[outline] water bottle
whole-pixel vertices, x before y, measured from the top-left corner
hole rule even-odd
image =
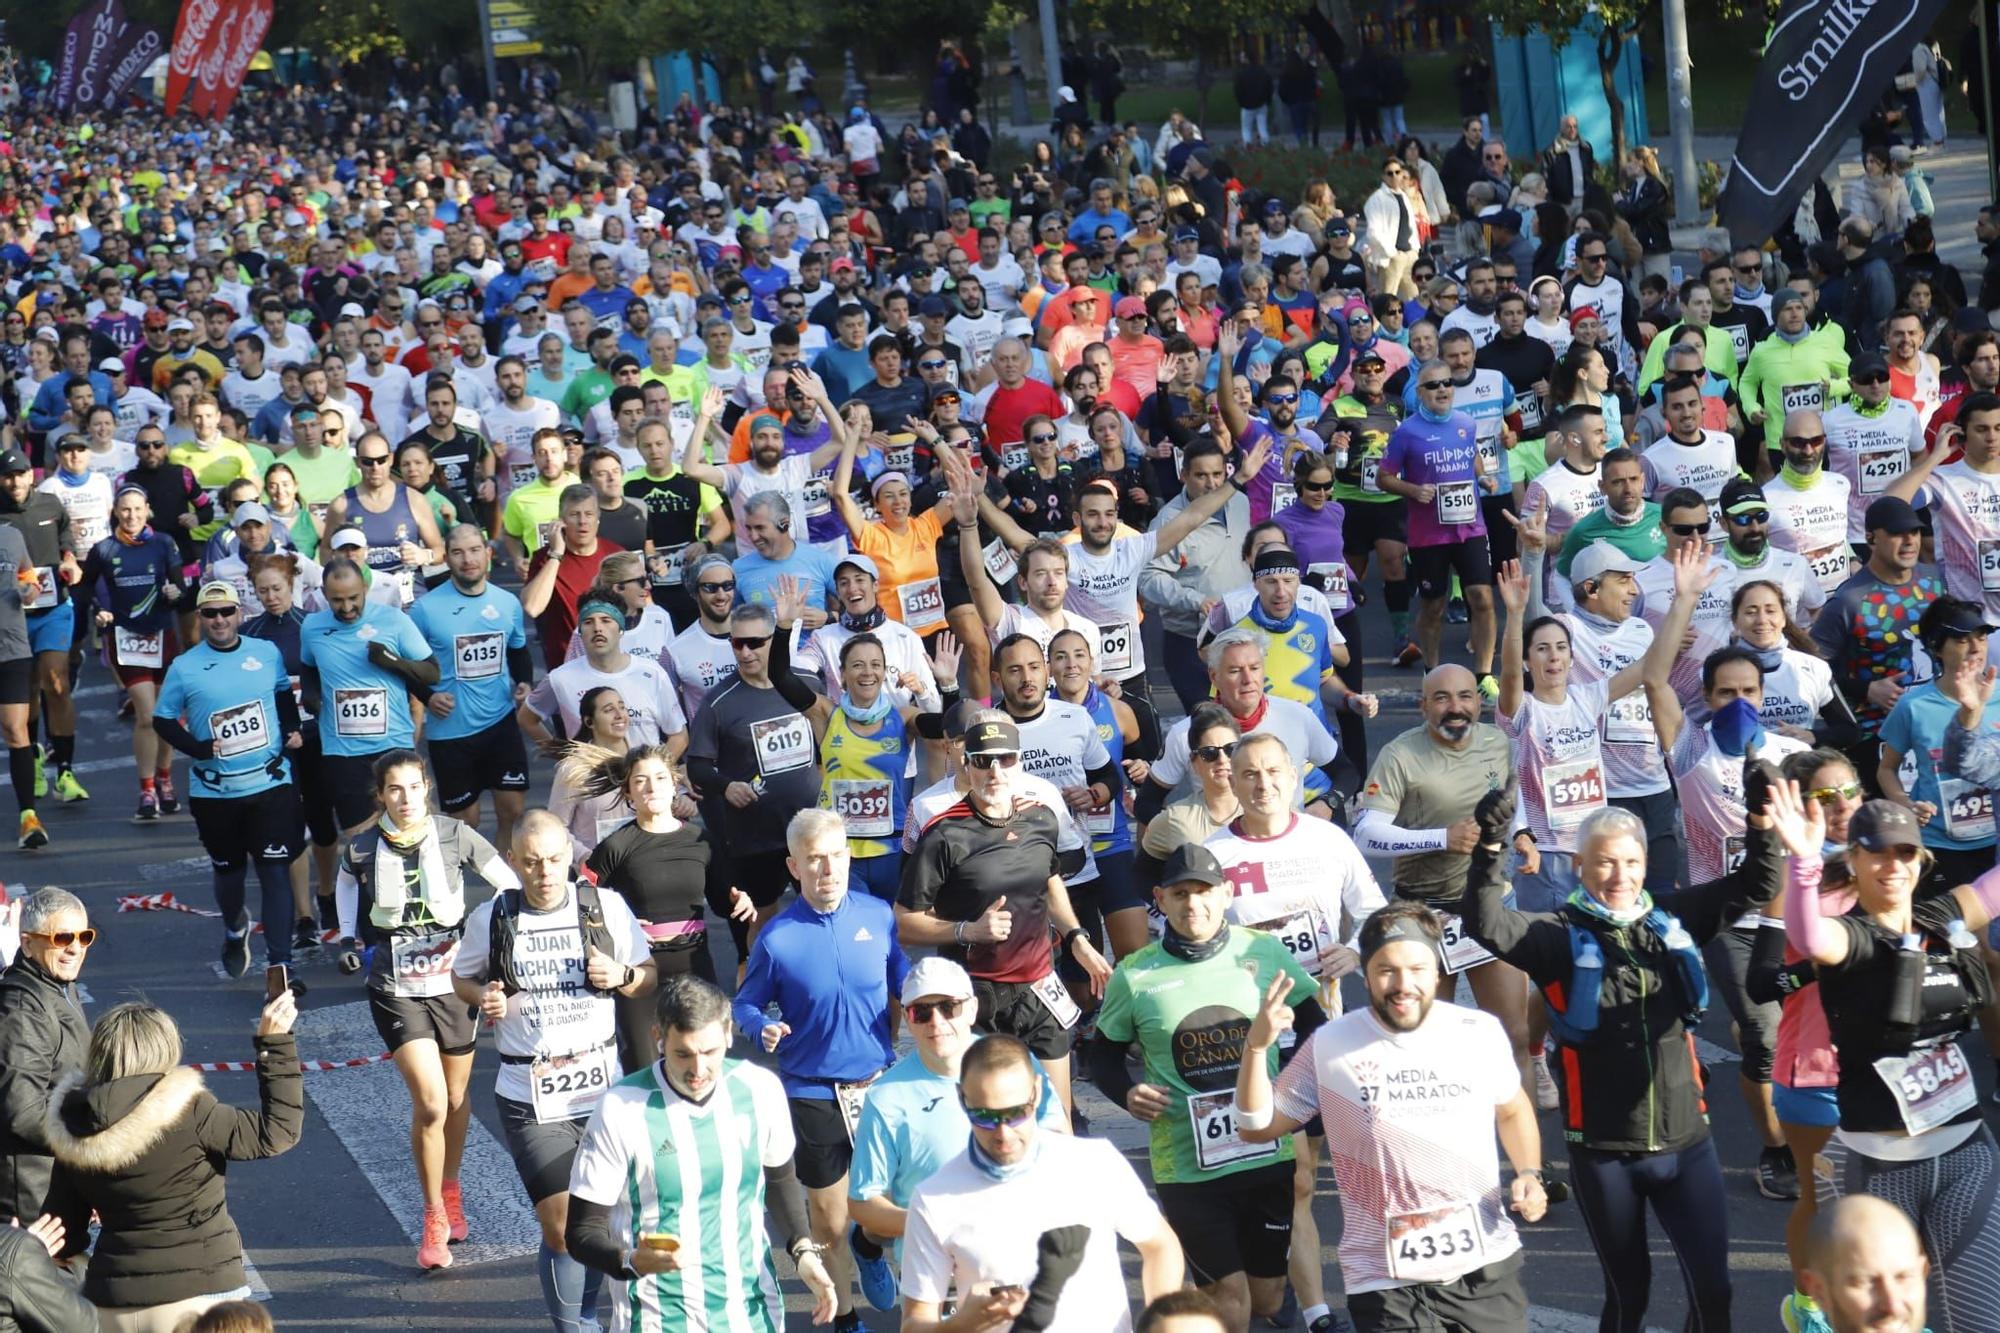
[[[1349,448],[1346,435],[1342,434],[1337,437],[1337,442],[1334,448],[1334,466],[1336,471],[1347,469],[1349,462]]]
[[[1903,934],[1894,962],[1892,987],[1890,993],[1886,1019],[1892,1025],[1914,1027],[1920,1021],[1922,1005],[1921,994],[1927,960],[1921,934],[1912,932]]]
[[[1600,948],[1594,937],[1585,935],[1573,960],[1569,997],[1565,1017],[1570,1026],[1583,1033],[1596,1029],[1604,966]]]
[[[1663,942],[1669,950],[1678,951],[1691,949],[1695,946],[1692,938],[1675,915],[1665,912],[1664,917],[1666,929],[1662,937]]]
[[[1954,949],[1976,949],[1979,944],[1978,938],[1968,930],[1965,921],[1955,918],[1949,922],[1947,931],[1949,942]]]

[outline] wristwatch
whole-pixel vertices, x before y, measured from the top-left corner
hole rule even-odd
[[[1061,940],[1061,948],[1064,953],[1068,953],[1073,946],[1075,939],[1079,937],[1087,937],[1087,932],[1080,925],[1064,933]]]
[[[629,965],[625,965],[623,978],[618,989],[629,988],[637,978],[638,974],[635,968]]]

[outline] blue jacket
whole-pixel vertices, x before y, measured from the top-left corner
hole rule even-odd
[[[790,1026],[776,1048],[780,1075],[791,1098],[833,1099],[833,1083],[868,1080],[895,1060],[888,1020],[889,1007],[897,1003],[909,965],[897,939],[894,909],[890,904],[852,886],[834,912],[820,914],[800,896],[765,927],[755,942],[733,1010],[738,1025],[753,1045],[761,1046],[761,1033],[774,1021]],[[775,1000],[780,1018],[769,1019],[764,1010]]]
[[[65,371],[56,374],[39,386],[30,408],[28,422],[30,428],[38,432],[47,432],[59,426],[67,409],[66,389],[73,376]],[[94,390],[96,403],[115,407],[116,395],[109,377],[93,369],[87,377]]]

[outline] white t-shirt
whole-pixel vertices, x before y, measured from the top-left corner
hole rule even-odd
[[[922,638],[902,623],[886,619],[868,633],[881,641],[889,677],[884,683],[892,699],[901,707],[927,699],[929,707],[939,702],[935,675]],[[818,672],[829,698],[838,702],[844,693],[840,676],[840,653],[845,644],[858,633],[844,627],[836,617],[809,635],[792,666],[801,673]],[[901,673],[916,675],[922,683],[917,693],[904,689],[899,680]]]
[[[1513,742],[1523,816],[1539,846],[1565,852],[1576,851],[1576,830],[1584,818],[1607,805],[1608,779],[1600,741],[1608,690],[1605,681],[1585,682],[1572,678],[1560,703],[1551,705],[1524,691],[1515,715],[1496,714],[1498,727]]]
[[[1273,837],[1259,838],[1244,834],[1237,822],[1210,836],[1204,844],[1219,861],[1235,896],[1227,912],[1232,923],[1274,933],[1302,967],[1317,978],[1325,975],[1324,955],[1337,945],[1352,947],[1364,920],[1387,901],[1360,851],[1347,834],[1327,821],[1294,813],[1290,827]]]
[[[783,457],[773,472],[764,472],[753,463],[724,464],[725,492],[731,506],[731,518],[737,532],[744,531],[746,503],[756,495],[768,491],[779,491],[787,497],[793,523],[800,526],[803,537],[803,524],[807,513],[806,490],[814,472],[810,454],[797,454]]]
[[[665,668],[667,647],[675,634],[670,616],[656,604],[648,603],[642,609],[638,625],[623,630],[619,646],[627,653],[655,661]],[[565,653],[565,662],[576,660],[584,656],[580,627],[573,632]]]
[[[91,468],[81,484],[70,484],[53,473],[35,488],[53,496],[63,505],[69,520],[69,551],[82,559],[98,541],[110,534],[113,497],[112,480],[103,472]]]
[[[1032,719],[1013,718],[1020,735],[1021,751],[1020,766],[1023,771],[1048,782],[1059,791],[1086,785],[1088,772],[1110,764],[1110,756],[1087,709],[1052,696],[1045,699],[1040,715]]]
[[[1117,1248],[1118,1236],[1132,1243],[1150,1242],[1167,1224],[1131,1166],[1110,1142],[1038,1131],[1029,1168],[1008,1179],[995,1182],[961,1153],[916,1188],[911,1198],[902,1255],[901,1290],[907,1298],[941,1304],[955,1287],[961,1300],[1000,1285],[1031,1286],[1038,1268],[1037,1243],[1043,1231],[1078,1224],[1089,1228],[1089,1238],[1080,1268],[1063,1287],[1048,1333],[1130,1333],[1131,1309]]]
[[[281,377],[277,372],[267,366],[255,380],[244,376],[240,369],[231,371],[223,377],[220,388],[225,401],[242,412],[253,423],[264,407],[281,395]]]
[[[1810,488],[1799,490],[1781,473],[1762,486],[1771,514],[1768,538],[1775,547],[1804,557],[1822,593],[1831,593],[1846,579],[1853,556],[1848,536],[1852,486],[1844,475],[1821,469]]]
[[[1266,733],[1281,737],[1297,770],[1303,775],[1308,766],[1326,767],[1337,757],[1338,745],[1328,728],[1304,704],[1266,694],[1264,714],[1254,726],[1237,719],[1245,734]],[[1192,790],[1189,763],[1189,718],[1183,717],[1172,726],[1163,741],[1161,757],[1151,766],[1151,780],[1169,788],[1174,800]],[[1303,804],[1303,785],[1294,800]]]
[[[1285,1067],[1274,1088],[1275,1109],[1291,1120],[1321,1116],[1328,1132],[1331,1163],[1342,1195],[1344,1220],[1339,1249],[1344,1288],[1351,1294],[1420,1283],[1446,1282],[1512,1255],[1521,1248],[1499,1181],[1495,1110],[1520,1093],[1520,1082],[1504,1031],[1492,1015],[1439,1000],[1414,1032],[1390,1032],[1366,1007],[1323,1024]]]
[[[536,478],[532,441],[537,432],[544,429],[559,429],[561,425],[560,409],[548,400],[524,394],[519,408],[511,407],[503,400],[497,400],[486,408],[480,428],[493,444],[497,455],[496,468],[501,501],[516,487],[531,484]]]
[[[989,306],[977,317],[961,314],[947,321],[945,335],[964,351],[963,370],[969,374],[983,368],[990,359],[993,349],[1002,338],[1005,325],[1004,318],[992,303],[989,290]]]
[[[1144,674],[1145,662],[1137,595],[1139,576],[1157,551],[1157,534],[1149,532],[1116,538],[1102,554],[1093,553],[1080,541],[1065,545],[1069,563],[1069,583],[1064,605],[1099,626],[1100,650],[1096,658],[1099,673],[1121,682]]]
[[[735,659],[729,635],[712,636],[697,619],[667,644],[665,664],[673,681],[680,693],[684,714],[691,717],[698,711],[706,697],[724,678],[735,674]]]
[[[1864,415],[1850,402],[1829,408],[1822,416],[1827,439],[1826,468],[1849,481],[1848,541],[1858,544],[1866,541],[1864,522],[1867,506],[1886,492],[1907,471],[1914,456],[1923,452],[1923,423],[1917,410],[1907,401],[1891,397],[1878,415]]]
[[[515,967],[522,989],[508,997],[506,1014],[496,1026],[496,1046],[504,1056],[565,1056],[604,1050],[614,1077],[618,1067],[616,1047],[616,1012],[613,997],[587,988],[585,945],[578,921],[576,892],[572,886],[561,905],[547,913],[531,910],[523,900],[515,926]],[[617,962],[635,967],[651,957],[648,942],[625,900],[615,892],[600,892],[598,896]],[[491,947],[493,899],[470,912],[452,970],[455,976],[475,981],[485,975]],[[498,1067],[495,1095],[531,1105],[530,1065],[504,1062]]]
[[[118,476],[135,468],[137,460],[136,447],[126,438],[120,437],[110,450],[100,454],[93,449],[86,457],[86,465],[92,473],[106,478],[107,482],[115,483]]]
[[[1931,502],[1937,564],[1950,594],[1980,603],[1989,622],[2000,610],[2000,472],[1984,473],[1973,470],[1964,459],[1935,469],[1923,490]]]
[[[1703,429],[1701,443],[1693,445],[1678,442],[1670,435],[1662,437],[1641,454],[1647,497],[1658,502],[1671,489],[1682,487],[1694,489],[1708,501],[1712,526],[1707,538],[1712,546],[1725,540],[1719,502],[1723,487],[1740,472],[1734,439],[1726,433]]]
[[[1633,798],[1667,791],[1669,784],[1645,690],[1637,689],[1606,707],[1603,743],[1607,796],[1619,798]],[[1653,641],[1653,629],[1642,616],[1632,615],[1609,631],[1602,630],[1580,615],[1572,613],[1560,617],[1570,631],[1574,682],[1602,680],[1641,660]]]
[[[881,137],[870,122],[862,121],[846,126],[842,131],[842,141],[848,158],[854,164],[868,159],[879,163],[882,147]]]
[[[1016,634],[1024,634],[1036,641],[1046,654],[1053,637],[1066,630],[1074,630],[1086,639],[1094,662],[1101,668],[1101,638],[1096,623],[1065,609],[1057,611],[1055,623],[1044,619],[1040,612],[1020,604],[1009,602],[1004,604],[999,624],[989,629],[990,642],[995,645]]]
[[[1719,879],[1741,862],[1745,854],[1747,818],[1742,778],[1743,758],[1725,755],[1717,748],[1707,727],[1685,723],[1667,761],[1675,779],[1687,849],[1690,884],[1705,884]],[[1774,764],[1809,747],[1803,743],[1769,731],[1759,753]]]
[[[657,744],[669,735],[686,731],[686,720],[669,676],[657,661],[628,650],[628,665],[614,673],[598,672],[585,657],[566,662],[552,671],[535,687],[527,702],[531,710],[546,721],[560,714],[566,734],[575,738],[581,730],[580,698],[593,687],[608,686],[617,689],[630,715],[629,741],[634,746]]]

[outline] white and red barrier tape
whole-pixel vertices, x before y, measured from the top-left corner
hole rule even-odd
[[[384,1053],[379,1055],[337,1061],[317,1060],[301,1060],[300,1065],[303,1072],[323,1072],[368,1066],[388,1061],[392,1058],[390,1054]],[[206,1072],[253,1072],[259,1067],[256,1061],[227,1061],[189,1064],[189,1068]]]
[[[117,899],[117,912],[164,911],[177,912],[212,918],[220,918],[219,910],[200,908],[180,902],[171,890],[147,894],[120,895]],[[334,943],[340,938],[338,930],[321,931],[318,938],[321,943]],[[262,933],[262,923],[253,923],[252,933]]]

